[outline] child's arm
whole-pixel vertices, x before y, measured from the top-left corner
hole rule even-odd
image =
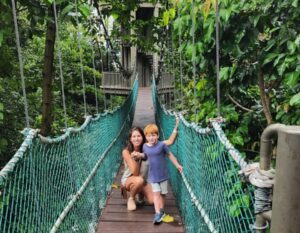
[[[168,139],[163,141],[167,146],[169,146],[173,144],[177,136],[178,131],[179,119],[180,118],[176,117],[176,121],[175,126],[172,133]]]
[[[176,158],[173,154],[174,153],[170,152],[166,154],[168,155],[168,156],[172,163],[173,163],[180,173],[184,172],[183,171],[183,168],[178,162]]]

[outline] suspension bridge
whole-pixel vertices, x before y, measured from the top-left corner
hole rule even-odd
[[[23,130],[26,137],[20,149],[1,172],[0,180],[1,188],[1,232],[90,232],[96,229],[99,217],[106,220],[104,211],[113,182],[122,161],[121,156],[121,151],[129,129],[132,124],[138,89],[136,81],[131,92],[123,106],[113,112],[107,112],[94,117],[88,117],[83,125],[77,129],[69,128],[64,135],[51,139],[39,136],[38,131],[30,129]],[[182,116],[179,127],[179,135],[175,143],[171,148],[186,171],[181,176],[170,167],[172,188],[183,219],[185,232],[252,232],[250,225],[254,223],[253,204],[251,187],[241,181],[238,175],[239,165],[245,163],[241,157],[231,158],[230,149],[219,138],[224,136],[221,129],[208,128],[202,129],[195,125],[187,123]],[[154,88],[153,93],[156,121],[161,129],[161,135],[169,135],[174,125],[174,114],[165,110],[159,103]],[[129,213],[123,213],[123,218],[127,220]],[[102,232],[100,223],[96,231]],[[112,196],[116,195],[114,190]]]
[[[222,129],[222,118],[211,119],[209,126],[205,128],[187,121],[181,113],[166,109],[158,95],[165,95],[169,97],[174,89],[174,85],[164,85],[163,80],[156,85],[155,77],[151,81],[143,79],[151,71],[142,69],[144,73],[142,81],[147,87],[150,81],[152,89],[141,87],[139,73],[134,73],[131,78],[122,81],[127,87],[119,86],[118,78],[123,77],[115,74],[110,79],[119,88],[103,87],[107,93],[121,94],[127,96],[123,104],[114,110],[96,114],[95,116],[88,116],[85,108],[85,121],[80,128],[66,127],[64,134],[55,138],[43,137],[37,129],[25,128],[23,132],[25,138],[21,146],[12,158],[0,172],[0,232],[8,233],[63,232],[156,232],[219,233],[263,232],[270,226],[272,202],[269,198],[274,184],[275,171],[270,169],[269,153],[272,138],[279,132],[299,132],[299,128],[287,128],[281,125],[272,128],[263,135],[262,144],[266,144],[266,150],[261,152],[264,161],[260,165],[247,163],[241,154],[228,140]],[[167,212],[174,217],[175,221],[157,226],[152,225],[152,206],[147,205],[138,207],[137,211],[133,213],[126,210],[126,201],[120,198],[120,172],[122,172],[122,158],[121,153],[130,128],[134,125],[142,127],[148,123],[155,122],[159,126],[161,139],[168,137],[172,132],[176,117],[180,119],[177,138],[171,149],[185,170],[180,175],[170,163],[168,166],[172,191],[167,198]],[[14,19],[23,91],[25,92],[23,71],[16,16],[14,8]],[[26,103],[26,93],[24,93],[26,118],[29,115]],[[58,29],[56,11],[54,7],[56,29]],[[193,58],[193,78],[195,78],[195,63]],[[82,85],[84,90],[84,80],[81,68]],[[61,56],[59,58],[61,75],[62,71]],[[155,55],[150,60],[154,63]],[[153,64],[153,75],[156,68]],[[294,146],[294,139],[290,139]],[[63,78],[61,77],[63,91]],[[165,75],[171,80],[170,75]]]

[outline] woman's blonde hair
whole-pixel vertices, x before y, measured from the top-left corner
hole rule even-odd
[[[148,124],[144,129],[144,133],[145,135],[149,134],[153,134],[153,133],[158,135],[159,133],[159,132],[158,128],[156,124]]]

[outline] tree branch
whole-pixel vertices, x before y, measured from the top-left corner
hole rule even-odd
[[[263,108],[264,113],[267,121],[268,125],[272,123],[273,120],[272,117],[269,106],[269,97],[268,97],[266,92],[265,91],[265,87],[264,76],[262,72],[261,68],[259,68],[258,73],[258,83],[260,91],[260,95]]]
[[[230,94],[227,94],[228,98],[238,107],[245,111],[249,112],[253,112],[253,110],[245,107],[243,106],[234,99],[233,98]]]

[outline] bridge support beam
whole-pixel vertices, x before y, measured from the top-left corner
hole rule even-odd
[[[300,126],[287,126],[279,131],[278,138],[278,145],[276,163],[276,171],[274,192],[273,201],[271,232],[273,233],[292,232],[299,232],[300,226]]]
[[[255,225],[256,229],[256,233],[265,233],[266,231],[265,226],[267,226],[267,222],[271,222],[272,218],[271,233],[296,232],[300,227],[300,178],[299,174],[300,168],[300,126],[287,126],[280,124],[274,124],[267,127],[264,131],[261,137],[260,160],[260,170],[270,170],[272,151],[272,140],[278,136],[278,143],[276,165],[276,172],[275,183],[273,193],[273,206],[272,211],[270,210],[260,213],[256,215],[256,221]]]

